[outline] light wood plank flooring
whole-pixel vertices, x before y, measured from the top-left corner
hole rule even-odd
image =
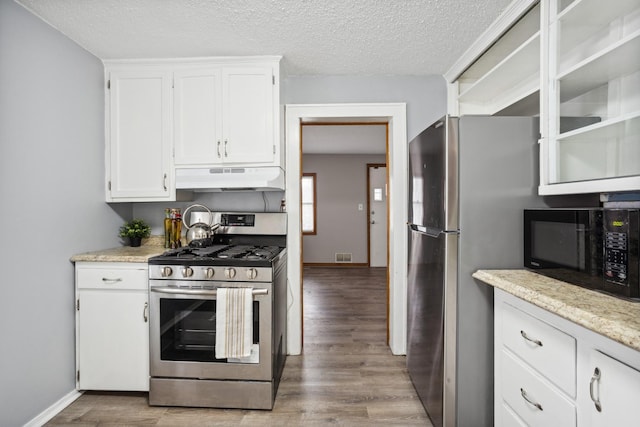
[[[111,393],[87,392],[49,422],[47,426],[104,426],[108,425],[205,426],[268,426],[333,425],[363,426],[378,425],[431,425],[407,375],[404,356],[393,356],[386,344],[386,270],[382,268],[304,268],[304,355],[288,357],[273,411],[148,407],[146,393]]]

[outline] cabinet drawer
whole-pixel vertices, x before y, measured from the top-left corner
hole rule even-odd
[[[76,273],[77,287],[80,289],[93,289],[144,290],[148,289],[148,270],[141,268],[77,268]]]
[[[575,338],[530,315],[523,312],[507,304],[502,304],[502,340],[504,345],[565,392],[575,398],[576,386],[576,342]]]
[[[501,410],[502,422],[500,425],[503,427],[528,427],[513,411],[504,401],[501,405]]]
[[[552,386],[543,380],[539,374],[532,370],[514,356],[507,351],[502,350],[502,365],[500,373],[503,399],[516,414],[529,426],[576,426],[576,410],[574,405]]]

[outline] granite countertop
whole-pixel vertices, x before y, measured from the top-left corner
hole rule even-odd
[[[573,322],[632,348],[640,351],[640,303],[625,300],[600,293],[538,274],[527,270],[479,270],[474,273],[473,277]]]
[[[70,259],[73,262],[147,262],[149,258],[161,254],[167,250],[164,247],[164,238],[160,236],[151,236],[149,239],[143,239],[142,245],[138,247],[123,246],[73,255]]]

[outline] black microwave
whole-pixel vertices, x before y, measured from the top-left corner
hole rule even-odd
[[[640,265],[638,253],[638,243],[640,239],[639,223],[640,209],[619,209],[585,208],[583,209],[525,209],[524,214],[524,266],[537,272],[566,282],[631,298],[640,298]]]

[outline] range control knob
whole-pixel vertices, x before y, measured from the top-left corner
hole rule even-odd
[[[230,279],[234,278],[236,274],[236,272],[235,268],[227,268],[224,270],[225,278]]]
[[[182,276],[186,278],[186,277],[190,277],[193,276],[193,269],[190,267],[185,267],[182,271]]]
[[[171,267],[166,266],[161,269],[161,276],[164,277],[169,277],[171,276],[173,272]]]
[[[206,278],[209,279],[213,278],[215,272],[213,268],[210,267],[206,269],[205,274]]]
[[[246,270],[246,275],[248,279],[252,280],[256,278],[258,274],[258,273],[257,269],[253,268],[250,268]]]

